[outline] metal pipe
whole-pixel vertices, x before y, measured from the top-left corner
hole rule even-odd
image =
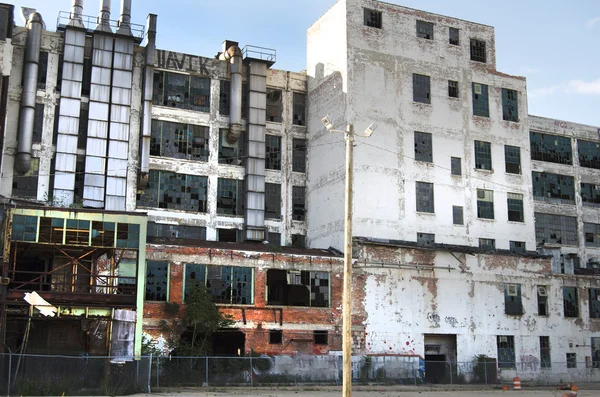
[[[153,84],[155,53],[155,45],[157,25],[157,16],[154,14],[149,14],[147,18],[146,29],[146,35],[147,41],[145,51],[145,72],[143,98],[142,138],[140,161],[140,176],[138,184],[142,189],[147,183],[147,174],[149,171],[149,164],[151,133],[152,99],[153,91]]]
[[[229,62],[230,68],[230,110],[229,114],[230,122],[230,128],[227,137],[227,141],[230,143],[235,143],[239,138],[241,131],[242,96],[242,51],[236,43],[226,48],[220,55],[218,59]],[[226,41],[224,44],[225,46],[231,42]]]
[[[128,36],[132,36],[130,27],[131,13],[131,8],[132,0],[122,0],[121,5],[120,16],[118,22],[118,27],[116,31],[117,34],[127,35]]]
[[[15,168],[17,172],[22,174],[26,173],[30,170],[34,121],[35,115],[35,106],[38,76],[39,60],[43,21],[40,13],[34,12],[29,16],[28,27],[29,31],[26,40],[23,90],[21,102],[17,153],[15,160]]]
[[[70,16],[70,20],[68,26],[80,27],[82,28],[84,27],[82,19],[83,11],[83,0],[73,0],[72,9]]]
[[[100,11],[98,15],[98,24],[96,28],[96,31],[112,32],[110,25],[110,16],[111,0],[100,0]]]

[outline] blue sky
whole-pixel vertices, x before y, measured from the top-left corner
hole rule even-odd
[[[445,0],[388,0],[388,2],[494,26],[496,35],[497,69],[503,72],[527,77],[530,114],[600,126],[600,0],[505,0],[501,1]],[[210,0],[133,0],[132,23],[144,24],[148,13],[158,14],[158,48],[212,57],[219,50],[224,39],[238,41],[243,45],[248,44],[277,49],[277,69],[299,71],[305,69],[306,29],[334,4],[336,0]],[[69,11],[72,0],[20,0],[11,2],[19,9],[21,5],[35,8],[42,14],[49,30],[54,30],[59,10]],[[96,15],[99,8],[99,0],[84,0],[84,15]],[[117,19],[121,0],[113,0],[111,19]],[[18,25],[23,25],[20,16],[16,18]]]

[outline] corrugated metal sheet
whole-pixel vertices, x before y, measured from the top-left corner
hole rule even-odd
[[[64,36],[66,45],[70,45],[70,44],[78,46],[84,46],[85,44],[85,32],[71,29],[67,29]]]
[[[126,208],[126,201],[125,197],[119,196],[112,196],[107,194],[105,200],[105,208],[106,210],[117,211],[124,211]]]
[[[108,138],[108,121],[93,120],[89,120],[88,127],[88,136],[102,138]]]
[[[71,191],[74,190],[74,186],[75,180],[73,173],[67,173],[56,170],[54,178],[54,189],[58,189]]]
[[[97,66],[105,68],[110,68],[112,65],[112,52],[110,51],[106,51],[98,50],[94,49],[92,57],[92,65]]]
[[[79,117],[59,116],[58,130],[59,134],[64,134],[77,135],[79,126]]]
[[[91,82],[93,84],[110,85],[111,74],[111,70],[106,68],[93,67],[92,69]],[[107,96],[106,101],[108,101],[108,97]]]
[[[99,175],[88,173],[89,174],[85,174],[84,181],[85,185],[93,186],[98,187],[104,187],[105,183],[105,178],[103,175]]]
[[[77,157],[76,154],[60,153],[56,152],[55,169],[62,171],[68,171],[75,170],[76,162]]]
[[[59,114],[61,116],[68,116],[72,117],[77,118],[79,117],[80,109],[80,100],[78,99],[67,98],[63,97],[60,101]],[[64,84],[68,84],[71,82],[65,81]]]
[[[77,150],[77,142],[78,140],[76,135],[59,134],[57,137],[57,141],[56,146],[58,152],[63,152],[72,153]]]
[[[132,86],[132,72],[129,71],[115,70],[113,76],[113,86],[116,87],[129,88],[129,90]]]
[[[110,176],[125,177],[127,176],[128,160],[123,160],[108,158],[108,165],[107,174]]]
[[[112,103],[122,105],[130,105],[131,103],[131,89],[125,88],[119,88],[115,87],[113,88],[112,89]]]
[[[108,120],[109,105],[107,103],[95,102],[89,102],[89,119],[101,120],[106,121]]]
[[[128,141],[129,137],[130,126],[129,123],[125,124],[126,123],[121,123],[111,122],[110,125],[110,138],[113,139],[125,141]]]
[[[96,138],[88,138],[86,152],[86,156],[91,156],[102,157],[106,156],[106,149],[107,143],[106,139]]]
[[[106,159],[104,158],[90,156],[88,155],[85,160],[85,168],[86,176],[88,172],[89,173],[104,174],[105,169]]]
[[[110,86],[105,85],[93,84],[92,83],[90,90],[90,101],[106,101],[107,97],[108,99],[110,95]]]
[[[109,143],[109,157],[115,159],[122,159],[127,160],[128,156],[128,142],[122,141],[111,140]]]
[[[76,64],[69,62],[63,62],[63,80],[68,80],[81,81],[83,74],[83,64]]]
[[[82,59],[83,59],[84,53],[84,46],[65,45],[64,54],[64,61],[77,63],[77,60]]]
[[[130,117],[130,107],[128,106],[116,105],[111,105],[111,108],[110,121],[118,122],[123,123],[129,123]]]
[[[106,182],[106,194],[116,196],[125,196],[126,192],[126,180],[122,178],[107,177]]]

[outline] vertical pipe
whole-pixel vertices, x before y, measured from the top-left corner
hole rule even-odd
[[[100,10],[98,16],[98,24],[96,28],[96,31],[112,32],[110,25],[110,16],[111,0],[100,0]]]
[[[147,182],[147,174],[149,171],[149,157],[151,134],[152,102],[155,53],[155,46],[157,22],[157,16],[153,14],[149,14],[147,18],[146,29],[146,35],[147,41],[145,51],[145,73],[144,80],[143,103],[142,136],[140,160],[140,179],[138,185],[143,188]]]
[[[152,360],[153,356],[151,352],[149,357],[148,374],[148,387],[147,392],[150,393],[151,393],[151,372]]]
[[[68,25],[71,26],[83,28],[84,27],[82,19],[83,11],[83,0],[73,0],[72,9],[70,16],[70,20]]]
[[[130,27],[131,11],[131,6],[132,0],[121,0],[121,7],[120,14],[118,22],[118,27],[115,33],[130,36],[132,35]]]
[[[352,205],[353,159],[354,131],[353,124],[348,124],[346,132],[346,170],[345,193],[345,212],[344,233],[345,237],[344,260],[343,301],[343,397],[352,397],[352,341],[351,332],[352,320],[351,315],[352,299],[351,295],[352,289]]]
[[[237,141],[241,132],[242,97],[242,56],[241,51],[238,46],[234,46],[227,50],[229,51],[231,56],[230,61],[230,75],[231,80],[230,89],[230,130],[227,138],[230,143]]]
[[[35,11],[29,16],[28,27],[29,31],[26,40],[23,90],[21,102],[17,154],[15,160],[15,168],[17,172],[23,174],[30,171],[34,120],[35,114],[35,107],[39,62],[39,55],[41,43],[42,29],[43,24],[41,15]]]

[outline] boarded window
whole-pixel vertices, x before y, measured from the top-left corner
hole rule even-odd
[[[548,287],[546,286],[537,286],[537,303],[538,309],[537,314],[541,316],[547,316],[548,314]]]
[[[462,206],[453,206],[453,224],[456,225],[463,225],[464,223],[464,216],[463,214],[464,210]]]
[[[578,292],[576,287],[563,287],[563,301],[564,317],[571,318],[579,317]]]
[[[303,221],[305,220],[305,214],[306,210],[305,205],[305,187],[297,186],[293,186],[292,191],[292,202],[293,206],[292,213],[292,220]]]
[[[585,246],[590,247],[600,247],[600,224],[588,223],[584,223]]]
[[[151,133],[150,154],[156,156],[201,161],[207,161],[209,154],[209,127],[196,125],[175,123],[166,121],[152,120]]]
[[[428,162],[432,162],[432,134],[428,133],[419,132],[415,131],[414,134],[415,160],[418,161]]]
[[[243,197],[244,199],[244,181],[242,180],[218,178],[217,199],[217,214],[234,215],[244,215]]]
[[[204,288],[206,284],[206,265],[200,264],[185,264],[184,297],[184,301],[188,300],[195,288]]]
[[[577,226],[577,219],[573,217],[540,213],[535,213],[535,220],[536,238],[537,244],[547,244],[578,245]]]
[[[521,296],[521,284],[504,284],[505,306],[505,314],[510,315],[523,315],[523,310]]]
[[[491,142],[476,141],[474,142],[475,154],[475,168],[483,170],[492,170]]]
[[[330,297],[330,280],[328,272],[303,271],[269,269],[267,272],[267,305],[295,306],[329,307]]]
[[[364,25],[367,26],[381,29],[382,27],[382,12],[380,11],[365,8],[364,11]]]
[[[506,173],[519,174],[521,173],[521,163],[520,148],[513,146],[505,145],[505,167]]]
[[[145,300],[150,301],[167,301],[168,298],[169,262],[147,261],[146,266]]]
[[[270,122],[281,123],[282,119],[282,113],[283,109],[282,100],[282,91],[274,89],[267,88],[266,97],[266,121]]]
[[[34,122],[33,126],[33,130],[32,143],[40,143],[42,140],[44,113],[45,106],[41,103],[36,103],[35,106]]]
[[[478,116],[485,117],[489,117],[489,108],[488,87],[487,85],[478,83],[472,83],[473,109],[473,115]]]
[[[454,98],[459,98],[459,90],[458,81],[454,81],[450,80],[448,82],[448,96]]]
[[[305,113],[306,105],[306,95],[302,93],[296,93],[296,91],[293,95],[293,124],[295,125],[306,126],[306,117]]]
[[[432,183],[420,182],[416,182],[416,211],[419,212],[434,213],[434,188]]]
[[[519,222],[524,222],[523,196],[522,194],[512,193],[507,193],[508,217],[508,221]]]
[[[46,86],[48,66],[48,52],[44,51],[40,51],[39,54],[38,72],[37,89],[40,90],[45,90]]]
[[[281,185],[279,184],[265,183],[265,219],[281,219]]]
[[[137,205],[141,207],[161,208],[191,212],[206,212],[207,206],[207,185],[208,179],[206,176],[178,174],[164,171],[150,170],[148,178],[148,183],[146,188],[138,191],[137,200]]]
[[[494,210],[493,191],[489,190],[481,189],[477,189],[477,214],[478,218],[489,219],[494,219]]]
[[[508,335],[503,336],[497,336],[498,363],[498,368],[508,369],[512,369],[516,368],[515,357],[514,336]]]
[[[39,158],[33,158],[32,156],[29,170],[23,174],[19,174],[15,173],[13,177],[12,191],[12,195],[15,196],[20,197],[37,198],[38,187],[39,165]]]
[[[235,142],[231,143],[227,140],[227,136],[229,131],[228,129],[220,129],[219,134],[219,149],[218,162],[221,164],[229,164],[239,166],[243,165],[244,153],[244,146],[243,131]]]
[[[163,240],[206,240],[206,227],[197,226],[181,225],[164,224],[152,222],[148,222],[147,227],[147,242],[153,242]]]
[[[423,103],[430,104],[431,102],[430,76],[428,76],[417,74],[413,74],[413,101]]]
[[[298,248],[306,248],[306,236],[297,234],[292,234],[292,240],[291,242],[293,247]]]
[[[550,162],[569,165],[572,165],[572,151],[571,140],[570,138],[531,132],[530,135],[531,159],[534,160]]]
[[[449,29],[449,44],[454,45],[459,45],[460,43],[459,33],[459,29],[451,27]]]
[[[207,266],[206,273],[206,287],[214,302],[218,304],[253,304],[253,269],[248,267],[222,266]]]
[[[184,74],[159,71],[155,72],[153,85],[154,89],[153,94],[153,104],[158,105],[206,112],[210,112],[210,90],[211,82],[210,78],[201,77]]]
[[[431,245],[435,243],[435,234],[427,233],[423,233],[419,232],[418,234],[417,232],[417,243],[420,245]]]
[[[518,112],[518,95],[517,91],[513,90],[507,89],[502,88],[502,102],[503,116],[503,120],[517,122],[519,121]]]
[[[266,146],[265,153],[265,168],[273,170],[281,170],[281,137],[277,136],[270,135],[266,135],[265,146]]]
[[[479,238],[479,248],[483,250],[495,250],[496,248],[494,239],[484,238]]]
[[[417,20],[416,25],[416,31],[417,37],[426,39],[433,40],[434,36],[434,25],[433,23]]]
[[[581,192],[582,202],[584,206],[596,207],[600,207],[600,184],[581,183]]]
[[[579,165],[583,167],[589,168],[600,169],[600,142],[595,142],[580,140],[577,141],[578,147],[579,161]]]
[[[539,336],[540,354],[540,358],[541,368],[544,369],[551,368],[551,360],[550,339],[548,336]]]
[[[525,242],[519,241],[509,241],[509,249],[511,252],[518,253],[525,253],[526,251],[526,246]]]
[[[486,63],[486,42],[481,40],[471,39],[470,42],[470,57],[472,61]]]
[[[534,172],[532,174],[533,191],[534,199],[538,201],[543,201],[558,204],[575,204],[575,199],[574,178],[570,176],[547,173]]]
[[[600,288],[589,288],[589,317],[597,319],[600,318]]]
[[[459,176],[463,175],[462,174],[461,158],[455,157],[451,157],[451,175]]]
[[[302,139],[293,139],[293,149],[292,170],[295,172],[306,172],[306,140]]]

